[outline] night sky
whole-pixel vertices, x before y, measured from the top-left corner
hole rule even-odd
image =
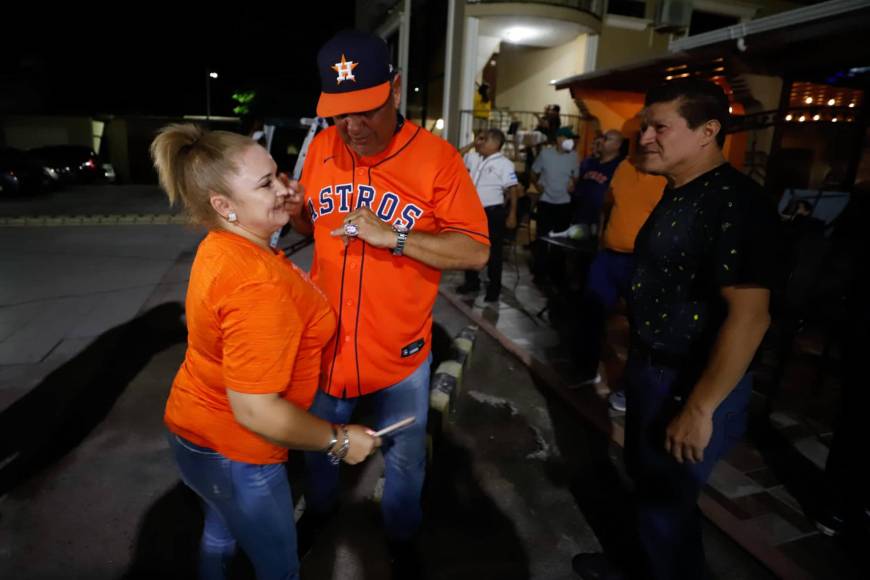
[[[63,14],[48,8],[40,13],[4,9],[4,24],[0,39],[0,114],[95,114],[194,115],[206,113],[206,71],[215,70],[220,77],[212,82],[211,115],[232,115],[232,92],[242,90],[256,90],[255,111],[264,116],[313,115],[320,84],[315,61],[318,47],[336,32],[354,25],[354,4],[351,0],[321,1],[317,6],[299,7],[297,2],[286,2],[262,12],[256,3],[238,3],[222,8],[219,3],[206,4],[201,14],[181,13],[176,9],[162,11],[152,4],[125,4],[124,11],[147,6],[147,13],[120,15],[93,7]]]

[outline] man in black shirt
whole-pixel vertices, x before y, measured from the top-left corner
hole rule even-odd
[[[640,169],[669,179],[664,195],[637,236],[635,250],[636,264],[629,291],[631,346],[626,372],[625,461],[636,490],[638,539],[643,557],[638,569],[655,579],[702,579],[705,568],[698,497],[715,464],[744,432],[752,382],[747,370],[769,325],[768,304],[776,270],[777,216],[771,200],[757,184],[727,164],[721,150],[729,114],[727,97],[717,85],[697,79],[680,79],[649,91],[642,114]],[[587,575],[602,564],[600,556],[585,554],[574,557],[574,569],[584,577],[620,577]]]

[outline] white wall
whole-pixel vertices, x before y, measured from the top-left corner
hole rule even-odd
[[[580,73],[585,70],[587,34],[581,34],[574,40],[553,48],[537,48],[501,42],[497,72],[497,91],[495,103],[498,108],[507,108],[517,111],[542,111],[547,104],[559,104],[563,114],[579,114],[579,110],[567,90],[558,91],[549,82]]]
[[[482,73],[491,56],[499,50],[500,39],[496,37],[479,35],[478,40],[475,81],[479,83],[482,82]]]

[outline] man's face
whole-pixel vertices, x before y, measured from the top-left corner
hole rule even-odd
[[[601,156],[602,150],[603,140],[604,140],[603,136],[599,136],[592,140],[591,149],[591,154],[594,156]]]
[[[682,168],[690,164],[702,154],[705,144],[709,144],[711,137],[707,125],[703,124],[693,130],[679,112],[679,100],[653,104],[641,111],[641,122],[639,148],[639,169],[645,172],[659,175],[672,176]],[[714,133],[711,139],[715,139]]]
[[[605,157],[610,157],[618,154],[623,141],[621,134],[616,131],[608,131],[602,138],[600,147],[601,155]]]
[[[479,150],[479,153],[484,156],[488,156],[493,154],[499,151],[501,147],[496,139],[489,137],[485,136],[484,140]]]
[[[399,82],[398,77],[393,83],[389,97],[384,104],[377,108],[367,111],[340,115],[333,117],[334,122],[340,137],[357,155],[364,157],[373,156],[385,150],[393,137],[397,121],[397,111],[399,95]]]
[[[479,154],[483,154],[482,152],[482,148],[487,139],[487,135],[483,130],[476,135],[474,144],[474,148]]]

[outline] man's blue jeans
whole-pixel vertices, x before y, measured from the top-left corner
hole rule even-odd
[[[626,392],[625,457],[628,473],[634,482],[637,498],[637,530],[642,551],[648,564],[650,576],[658,580],[701,579],[706,574],[702,534],[701,515],[697,504],[700,493],[715,464],[746,431],[747,409],[752,387],[751,375],[745,375],[714,413],[712,435],[701,462],[679,464],[665,449],[665,433],[670,422],[682,409],[697,372],[690,375],[671,368],[656,366],[632,352],[626,368]]]
[[[422,519],[421,495],[425,473],[426,455],[426,428],[428,412],[431,356],[408,377],[385,389],[363,396],[373,402],[376,414],[376,424],[369,427],[378,430],[410,416],[416,417],[413,424],[382,438],[382,448],[385,464],[385,484],[381,505],[387,536],[392,541],[406,541],[411,539],[419,529]],[[332,465],[326,454],[310,452],[305,454],[309,480],[306,502],[308,508],[318,514],[326,514],[335,507],[338,491],[338,466]],[[319,390],[309,411],[314,415],[336,424],[348,424],[360,398],[336,398]]]
[[[284,464],[259,465],[233,461],[210,449],[196,445],[170,432],[168,439],[184,483],[200,496],[205,508],[205,522],[200,547],[199,577],[208,580],[226,578],[229,564],[236,550],[237,541],[253,564],[258,580],[274,579],[295,580],[299,578],[299,567],[292,497]]]

